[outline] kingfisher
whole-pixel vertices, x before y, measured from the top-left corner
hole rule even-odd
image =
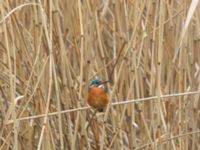
[[[89,105],[101,112],[102,112],[104,107],[106,107],[109,101],[109,98],[107,93],[107,89],[105,85],[105,84],[109,82],[110,81],[103,81],[96,79],[92,81],[89,87],[87,102]]]

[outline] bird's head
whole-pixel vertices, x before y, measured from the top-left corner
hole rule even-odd
[[[97,87],[101,85],[102,81],[97,79],[94,80],[93,79],[90,85],[91,86]]]
[[[109,82],[110,81],[102,81],[98,79],[95,79],[94,81],[93,79],[90,85],[90,87],[100,87],[105,86],[103,85]]]

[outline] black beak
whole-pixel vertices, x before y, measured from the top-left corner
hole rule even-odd
[[[111,81],[109,80],[101,82],[101,84],[105,84]]]

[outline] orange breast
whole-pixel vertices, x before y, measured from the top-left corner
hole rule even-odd
[[[97,109],[101,109],[107,105],[108,103],[108,96],[105,90],[106,89],[96,87],[92,87],[89,91],[88,97],[87,101],[89,105]]]

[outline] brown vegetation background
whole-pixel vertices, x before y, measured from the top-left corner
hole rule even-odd
[[[134,149],[157,150],[195,150],[200,149],[200,102],[199,97],[200,81],[200,6],[197,0],[14,0],[0,1],[0,116],[0,149],[5,150],[41,149],[52,150],[68,149],[77,150],[109,149],[118,150]],[[109,79],[110,74],[113,82],[108,85],[110,102],[105,112],[96,114],[92,119],[93,109],[87,106],[86,102],[88,87],[92,79],[98,78],[104,80]],[[117,58],[119,58],[112,74],[111,73]]]

